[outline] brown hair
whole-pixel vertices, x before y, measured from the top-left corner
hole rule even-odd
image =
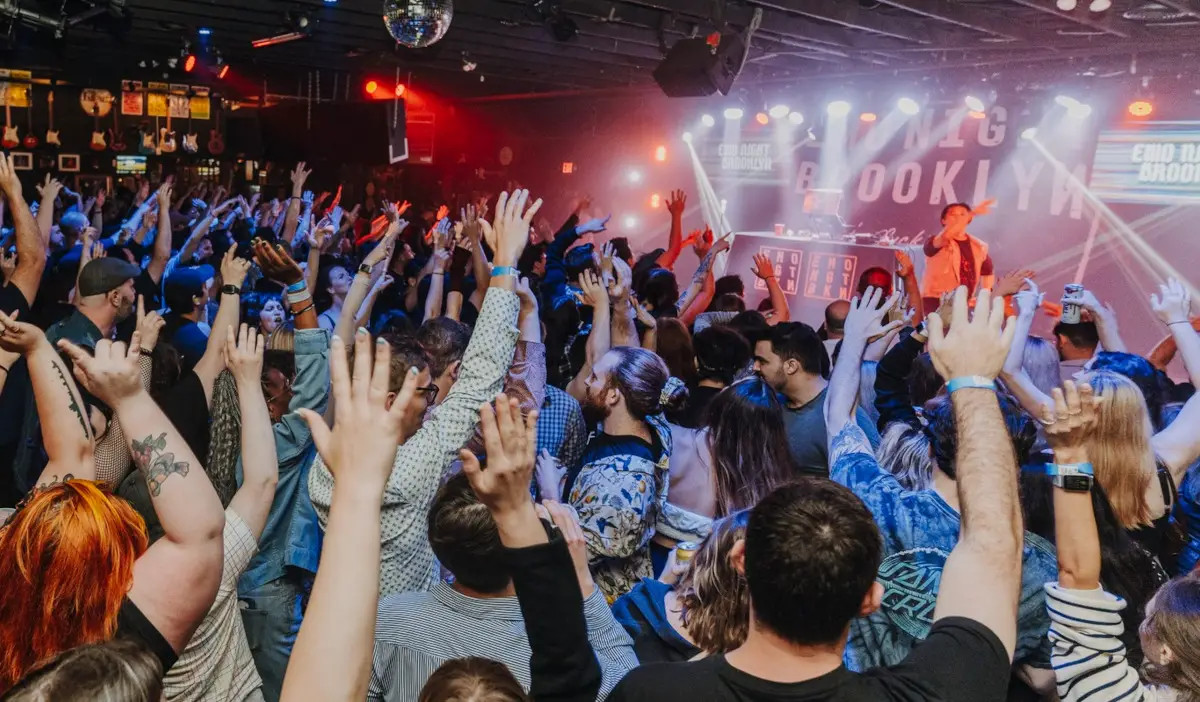
[[[696,374],[696,359],[692,337],[687,328],[680,320],[672,317],[665,317],[657,319],[656,344],[655,351],[665,362],[670,374],[681,379],[690,385],[694,382]]]
[[[80,646],[60,653],[29,673],[2,698],[14,702],[158,702],[162,697],[162,665],[156,656],[140,643],[122,638],[108,641]]]
[[[418,702],[529,702],[530,699],[509,670],[499,662],[477,657],[447,660],[433,672],[424,685],[418,698]]]
[[[617,361],[609,372],[608,385],[619,390],[624,398],[628,412],[638,419],[681,408],[686,401],[688,394],[687,388],[679,383],[667,393],[667,398],[662,396],[670,376],[665,362],[655,353],[641,348],[619,346],[611,349],[608,353],[616,355]]]
[[[735,543],[743,538],[749,516],[749,510],[742,510],[714,522],[713,529],[693,558],[690,568],[679,584],[682,621],[693,641],[704,651],[710,653],[722,653],[735,649],[744,642],[748,632],[749,614],[749,592],[744,575],[735,568],[729,555]]]
[[[1153,643],[1167,646],[1173,654],[1171,660],[1161,665],[1152,664],[1150,648],[1145,649],[1147,656],[1142,667],[1143,676],[1149,682],[1170,687],[1175,693],[1179,702],[1200,702],[1200,600],[1200,579],[1188,576],[1174,579],[1163,585],[1147,608],[1149,614],[1140,626],[1143,637]]]

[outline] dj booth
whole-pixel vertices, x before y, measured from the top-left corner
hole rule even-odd
[[[907,252],[917,269],[918,279],[923,269],[924,257],[920,245],[885,245],[828,239],[812,239],[790,238],[762,232],[736,233],[725,263],[724,274],[738,274],[747,282],[753,280],[753,292],[747,291],[748,307],[757,303],[768,294],[764,282],[753,275],[753,256],[760,253],[768,256],[774,267],[777,278],[789,303],[791,319],[819,326],[826,307],[833,300],[853,298],[861,272],[873,267],[883,268],[895,277],[895,252],[901,250]]]

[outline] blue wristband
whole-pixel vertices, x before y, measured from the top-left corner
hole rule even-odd
[[[517,276],[517,269],[512,266],[494,266],[491,272],[491,276],[495,277],[498,276]]]
[[[287,293],[298,293],[303,291],[307,286],[306,281],[302,280],[287,286]]]
[[[1081,463],[1051,463],[1045,464],[1045,473],[1050,476],[1084,474],[1082,475],[1094,476],[1094,472],[1093,465],[1089,462]]]
[[[995,383],[993,379],[983,376],[965,376],[954,378],[947,382],[947,392],[952,393],[959,389],[970,388],[977,388],[995,390]]]

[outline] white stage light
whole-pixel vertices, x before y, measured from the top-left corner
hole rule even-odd
[[[1075,10],[1077,6],[1077,0],[1056,0],[1056,6],[1060,11],[1069,12]]]
[[[793,125],[801,125],[804,121],[804,117],[802,113],[798,111],[792,111],[788,116],[789,122]]]
[[[1068,108],[1067,113],[1069,117],[1076,119],[1085,119],[1090,116],[1092,112],[1092,108],[1090,105],[1082,103],[1076,103],[1076,104]]]
[[[1089,6],[1089,10],[1094,13],[1098,13],[1106,11],[1112,7],[1112,3],[1111,0],[1091,0]]]
[[[768,113],[772,119],[781,119],[789,115],[790,109],[785,105],[779,104],[770,108]]]
[[[712,115],[708,114],[704,114],[701,118],[701,123],[706,127],[711,127],[715,125],[715,119]]]
[[[742,118],[745,112],[741,108],[735,107],[725,109],[724,116],[727,120],[738,120]]]
[[[1036,127],[1029,127],[1021,132],[1021,138],[1027,140],[1031,140],[1035,138],[1037,134],[1037,130]]]
[[[976,112],[983,112],[985,108],[984,101],[980,98],[969,94],[964,100],[964,104],[967,106],[969,110]]]
[[[907,97],[901,97],[897,103],[897,107],[902,114],[909,115],[914,115],[918,113],[920,109],[920,105],[914,99]]]
[[[842,100],[831,101],[827,106],[827,115],[835,117],[845,117],[849,113],[851,106],[849,102]]]
[[[631,169],[627,174],[627,178],[630,183],[636,184],[641,182],[642,178],[642,173],[635,169]]]
[[[693,137],[692,133],[689,131],[685,131],[682,135],[682,139],[684,142],[689,144],[692,143]]]
[[[623,219],[623,226],[627,229],[632,229],[636,227],[638,223],[637,217],[633,215],[626,215]]]
[[[1055,103],[1065,108],[1070,109],[1075,107],[1080,104],[1075,98],[1065,95],[1057,95],[1054,99]]]

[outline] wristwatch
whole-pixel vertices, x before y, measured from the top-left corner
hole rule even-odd
[[[1051,476],[1054,486],[1070,492],[1090,492],[1094,479],[1094,471],[1091,463],[1051,463],[1046,465],[1046,473]]]
[[[373,266],[369,264],[365,263],[361,263],[358,268],[357,272],[361,274],[371,275],[372,273]]]
[[[241,290],[238,286],[230,284],[224,284],[220,289],[220,294],[225,295],[240,295]]]

